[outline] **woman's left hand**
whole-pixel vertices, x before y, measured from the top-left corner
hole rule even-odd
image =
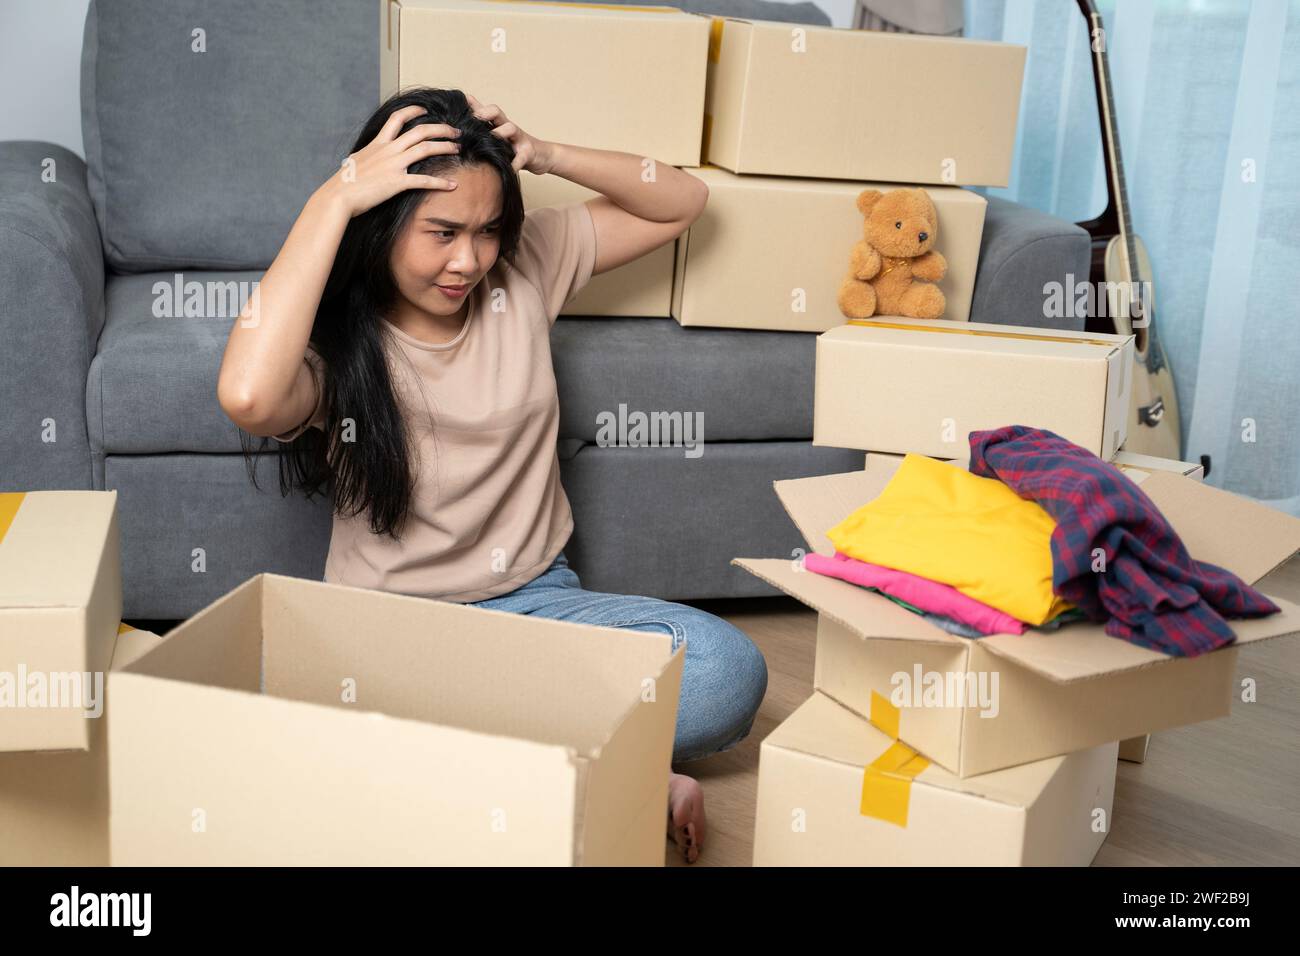
[[[544,175],[550,172],[553,164],[551,144],[533,137],[509,120],[498,106],[482,104],[467,91],[465,95],[476,117],[492,125],[494,134],[507,141],[514,147],[515,153],[512,165],[516,172],[524,170],[537,175]]]

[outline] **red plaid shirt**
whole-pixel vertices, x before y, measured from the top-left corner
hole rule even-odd
[[[1114,465],[1049,431],[1017,425],[969,433],[971,473],[1001,480],[1024,498],[1038,502],[1058,523],[1051,539],[1054,592],[1079,607],[1094,621],[1105,621],[1107,634],[1174,656],[1196,656],[1232,642],[1236,637],[1223,618],[1262,616],[1280,611],[1268,598],[1225,569],[1191,558],[1183,543],[1152,501]],[[1093,571],[1094,549],[1105,552],[1104,572]]]

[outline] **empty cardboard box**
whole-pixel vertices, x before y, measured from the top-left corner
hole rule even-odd
[[[663,865],[667,792],[684,648],[673,651],[671,636],[546,620],[422,598],[260,573],[172,630],[156,649],[115,674],[109,704],[112,857],[115,865]]]
[[[852,248],[863,238],[864,218],[855,203],[863,189],[893,190],[894,184],[737,175],[715,166],[686,169],[709,186],[709,201],[702,215],[677,242],[677,264],[672,314],[682,326],[706,326],[811,332],[823,332],[847,322],[837,303],[839,288],[848,273]],[[946,296],[946,319],[964,322],[969,318],[987,201],[970,190],[948,187],[929,187],[928,191],[940,219],[935,249],[946,257],[949,269],[938,286]]]
[[[382,97],[414,85],[461,89],[487,105],[499,105],[511,121],[533,135],[549,141],[628,152],[676,166],[700,164],[710,19],[671,8],[482,0],[380,0],[380,64]]]
[[[818,866],[1083,866],[1092,862],[1110,827],[1116,770],[1115,742],[975,777],[959,778],[932,764],[825,695],[816,692],[763,741],[761,745],[753,865]]]
[[[971,776],[1229,714],[1239,648],[1253,642],[1300,631],[1300,607],[1271,594],[1281,613],[1259,618],[1230,620],[1237,641],[1215,651],[1192,658],[1171,657],[1107,635],[1102,624],[1075,621],[1054,632],[1031,630],[1022,635],[998,634],[971,639],[951,635],[883,596],[846,582],[804,570],[797,560],[740,558],[732,562],[819,611],[814,687],[960,777]],[[1300,549],[1300,519],[1195,480],[1166,472],[1152,472],[1139,483],[1182,539],[1192,557],[1228,569],[1250,584],[1256,582]],[[827,556],[835,552],[824,532],[882,491],[901,462],[888,456],[869,456],[865,471],[774,482],[780,500],[813,551]]]
[[[101,705],[104,675],[109,669],[122,608],[121,558],[115,491],[58,491],[0,492],[0,753],[37,750],[87,750],[94,729],[85,714]]]
[[[933,184],[1007,186],[1011,171],[1026,47],[1011,44],[728,18],[714,18],[709,50],[704,159],[737,173]]]
[[[562,307],[560,314],[570,316],[627,316],[668,318],[671,313],[675,242],[668,243],[618,268],[593,276],[585,287]],[[554,175],[537,176],[523,171],[520,175],[520,183],[526,210],[586,201],[600,194],[585,187]]]
[[[1015,424],[1044,428],[1108,460],[1120,449],[1127,434],[1134,351],[1134,337],[976,323],[884,317],[850,321],[821,335],[817,340],[813,444],[890,453],[914,453],[945,459],[969,457],[968,433]]]
[[[109,770],[106,713],[89,720],[90,737],[88,750],[0,753],[0,866],[109,866]],[[155,634],[120,623],[111,669],[119,670],[156,646],[161,639]],[[105,683],[105,695],[112,694],[112,674]]]

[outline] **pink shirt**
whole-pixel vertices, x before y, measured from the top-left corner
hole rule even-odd
[[[438,345],[422,342],[382,319],[388,333],[385,347],[404,419],[418,446],[411,510],[399,540],[371,533],[365,513],[350,519],[335,514],[324,578],[326,582],[466,603],[508,593],[541,574],[564,547],[574,526],[570,506],[560,482],[557,449],[559,406],[548,335],[563,305],[590,281],[596,254],[595,228],[585,202],[528,211],[513,269],[501,258],[470,293],[467,321],[455,339]],[[320,400],[308,423],[275,439],[289,442],[307,427],[324,428],[324,410]],[[310,346],[305,359],[319,377],[324,362]]]

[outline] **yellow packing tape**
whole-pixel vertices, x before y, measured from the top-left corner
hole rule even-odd
[[[725,22],[724,18],[714,16],[711,21],[708,49],[708,63],[719,64],[723,30]]]
[[[124,622],[120,622],[119,627],[117,632],[119,636],[130,631],[135,630],[135,628],[129,625]]]
[[[901,742],[895,741],[885,752],[864,770],[860,807],[860,814],[903,827],[907,827],[911,785],[914,779],[930,765],[929,761]]]
[[[894,705],[887,699],[873,690],[870,697],[869,720],[874,725],[891,738],[895,740],[899,738],[900,709]]]
[[[26,492],[10,492],[8,493],[0,493],[0,542],[3,542],[8,530],[11,525],[22,502],[25,497]]]
[[[1100,345],[1115,349],[1117,343],[1100,340],[1082,338],[1078,339],[1023,333],[1000,332],[984,330],[935,327],[886,322],[867,319],[851,319],[845,324],[867,327],[959,334],[1025,340]]]

